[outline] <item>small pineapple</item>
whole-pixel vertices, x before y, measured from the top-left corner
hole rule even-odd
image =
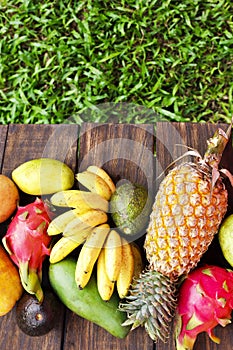
[[[228,141],[231,131],[232,123],[226,133],[219,128],[214,135],[208,142],[208,147],[203,159],[197,151],[190,151],[186,153],[199,157],[197,163],[185,162],[172,169],[161,183],[154,202],[144,245],[149,266],[133,284],[126,302],[120,305],[121,310],[127,312],[128,318],[124,324],[135,328],[139,325],[143,325],[151,338],[155,341],[160,338],[164,343],[169,333],[169,324],[172,320],[177,303],[178,284],[183,277],[188,274],[190,270],[194,268],[208,248],[227,210],[228,196],[218,169],[222,154]],[[220,170],[229,177],[232,184],[232,175],[226,170]]]

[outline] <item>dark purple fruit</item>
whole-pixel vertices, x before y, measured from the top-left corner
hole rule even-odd
[[[17,324],[22,331],[26,334],[30,336],[40,336],[45,334],[49,332],[55,325],[57,317],[59,311],[60,303],[54,294],[50,291],[44,291],[44,299],[42,303],[39,303],[38,299],[33,295],[27,293],[21,298],[16,307],[16,318]]]

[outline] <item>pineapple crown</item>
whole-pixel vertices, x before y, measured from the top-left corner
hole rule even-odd
[[[220,176],[220,172],[226,176],[229,180],[232,186],[233,186],[233,175],[226,169],[224,169],[218,170],[219,164],[226,146],[230,138],[233,120],[233,117],[231,123],[229,126],[226,132],[219,128],[214,134],[213,137],[208,140],[207,141],[207,149],[205,153],[204,157],[200,162],[200,164],[207,164],[212,170],[212,189]]]
[[[219,127],[211,138],[207,140],[207,148],[203,158],[197,150],[187,146],[188,150],[181,156],[176,159],[171,163],[168,166],[158,177],[158,179],[170,168],[176,163],[180,160],[187,156],[195,156],[198,160],[198,164],[204,167],[209,166],[212,170],[212,188],[220,176],[220,172],[224,174],[228,177],[233,187],[233,175],[226,169],[221,169],[219,173],[218,167],[224,151],[227,144],[230,138],[233,122],[233,116],[231,122],[226,132]]]
[[[232,121],[226,132],[219,128],[214,134],[213,137],[208,140],[207,141],[207,149],[204,156],[204,162],[208,164],[209,164],[209,166],[217,168],[221,160],[222,156],[222,155],[229,140],[231,132],[233,119]]]
[[[166,171],[178,161],[182,159],[187,156],[193,156],[197,158],[200,166],[204,168],[209,167],[212,173],[212,189],[215,185],[215,184],[219,178],[221,173],[225,175],[229,180],[233,187],[233,176],[228,169],[219,169],[219,165],[224,151],[227,144],[230,138],[233,122],[233,116],[231,122],[226,132],[219,127],[211,138],[207,140],[207,149],[203,158],[198,151],[190,147],[188,147],[189,150],[182,155],[182,156],[178,158],[168,166],[165,170],[158,178],[163,175]]]

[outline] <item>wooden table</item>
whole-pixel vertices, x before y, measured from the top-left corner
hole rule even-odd
[[[20,164],[31,159],[41,157],[49,157],[58,159],[65,162],[76,172],[84,169],[90,164],[95,164],[103,167],[112,177],[116,183],[122,179],[126,179],[146,185],[150,192],[154,191],[159,182],[153,180],[174,159],[185,152],[186,148],[173,146],[177,143],[197,148],[202,154],[205,148],[205,139],[211,136],[217,126],[210,124],[172,123],[160,122],[155,125],[103,124],[84,123],[81,127],[74,124],[48,125],[18,125],[0,126],[0,167],[2,173],[10,176],[13,169]],[[0,350],[38,349],[49,350],[137,350],[175,350],[171,328],[171,337],[166,344],[159,342],[155,345],[142,328],[133,331],[123,340],[115,338],[99,327],[79,317],[61,305],[61,309],[57,317],[56,327],[47,335],[40,337],[30,337],[21,332],[15,322],[15,309],[6,315],[0,318]],[[204,333],[200,335],[195,345],[195,350],[229,350],[233,348],[233,324],[225,328],[217,327],[215,332],[222,340],[220,345],[213,344]],[[207,262],[214,263],[223,266],[227,265],[215,240],[204,258]],[[232,149],[229,143],[223,158],[223,165],[228,167],[233,173]],[[21,195],[21,206],[33,200],[31,196]],[[6,230],[7,224],[0,224],[0,235],[3,236]],[[233,193],[228,184],[230,192],[229,210],[232,210]],[[226,125],[221,126],[226,130]],[[154,156],[156,150],[156,159]]]

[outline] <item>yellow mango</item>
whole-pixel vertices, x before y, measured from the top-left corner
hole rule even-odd
[[[55,159],[49,158],[38,158],[26,162],[18,166],[12,173],[12,178],[19,188],[24,192],[31,195],[42,195],[51,194],[60,191],[67,190],[73,187],[74,181],[74,174],[72,170],[64,163]]]
[[[8,219],[13,213],[16,209],[19,201],[19,194],[18,190],[16,186],[12,180],[6,176],[2,174],[0,174],[0,223],[1,223]]]
[[[13,263],[6,252],[2,246],[0,246],[0,297],[1,295],[0,302],[0,316],[7,314],[14,306],[17,301],[21,296],[23,292],[23,288],[21,284],[19,273],[17,267]]]

